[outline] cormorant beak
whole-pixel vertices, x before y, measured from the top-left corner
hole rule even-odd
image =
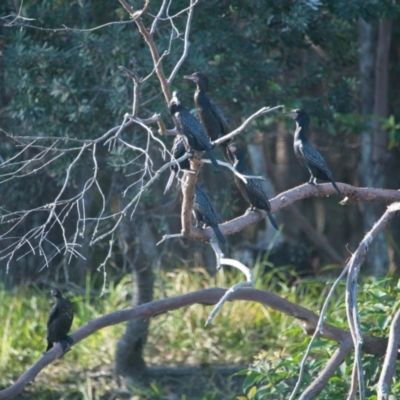
[[[190,76],[186,75],[182,78],[189,80],[190,80],[196,83],[198,82],[198,78],[197,76],[189,75]]]
[[[290,112],[284,114],[284,115],[289,117],[295,120],[296,120],[296,119],[298,115],[296,111],[292,111]]]

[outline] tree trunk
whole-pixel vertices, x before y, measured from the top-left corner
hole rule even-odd
[[[153,301],[153,285],[154,281],[152,267],[152,261],[156,252],[156,243],[148,222],[137,215],[135,221],[131,221],[128,215],[121,224],[118,233],[118,237],[119,245],[124,257],[124,262],[132,272],[134,281],[132,306],[138,305]],[[124,335],[118,342],[116,354],[116,370],[118,374],[123,376],[128,384],[143,384],[146,380],[147,375],[146,366],[143,356],[143,350],[147,339],[149,324],[149,319],[137,319],[128,323]]]
[[[359,23],[359,36],[360,54],[359,63],[361,86],[361,113],[367,115],[371,115],[368,125],[368,129],[361,135],[361,157],[360,180],[363,186],[380,188],[385,186],[385,158],[387,154],[387,136],[380,128],[379,120],[372,118],[372,114],[382,117],[386,117],[388,112],[388,56],[390,44],[391,26],[391,21],[379,21],[379,33],[377,45],[376,58],[374,56],[373,26],[360,18]],[[369,252],[367,264],[367,272],[377,277],[384,276],[388,270],[388,249],[385,235],[381,234],[376,239]],[[368,231],[383,213],[383,206],[374,204],[365,204],[363,215],[364,230]]]

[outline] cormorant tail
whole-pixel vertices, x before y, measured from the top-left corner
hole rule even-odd
[[[342,193],[335,182],[332,180],[331,182],[336,191],[338,192],[339,196],[343,197],[343,194]]]
[[[267,211],[267,215],[273,227],[277,230],[279,230],[279,228],[276,221],[272,215],[269,211]]]
[[[212,230],[213,228],[214,233],[219,241],[223,244],[227,243],[225,238],[221,232],[218,225],[214,225],[216,226],[211,226]]]
[[[220,171],[220,167],[216,159],[212,153],[211,150],[206,150],[206,153],[209,158],[217,171]]]

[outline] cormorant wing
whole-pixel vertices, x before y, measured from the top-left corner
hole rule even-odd
[[[224,135],[230,132],[229,124],[228,123],[222,111],[219,106],[210,99],[209,100],[211,110],[215,116],[221,124],[223,128],[223,132],[220,132]]]
[[[192,137],[206,149],[211,149],[211,144],[201,124],[187,109],[184,109],[178,112],[176,116],[179,121],[181,125],[183,130],[183,134],[187,136]]]
[[[210,198],[203,190],[196,186],[195,189],[195,196],[194,203],[195,201],[194,207],[206,217],[210,220],[210,225],[214,225],[214,224],[218,225],[218,218],[216,210]]]
[[[245,184],[246,188],[248,192],[258,197],[263,197],[267,198],[265,191],[262,184],[262,180],[258,179],[252,179],[246,178],[247,180],[247,184]],[[248,168],[244,168],[240,173],[247,176],[251,176],[254,175]]]
[[[324,159],[320,153],[310,144],[307,142],[300,144],[299,149],[300,152],[304,158],[306,162],[322,171],[331,179],[332,179],[332,174]]]
[[[56,319],[59,314],[58,303],[54,304],[50,311],[50,313],[47,322],[47,326],[48,328],[55,319]]]

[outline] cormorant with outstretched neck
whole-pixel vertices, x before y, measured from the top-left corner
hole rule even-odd
[[[209,85],[208,77],[203,72],[196,72],[191,75],[185,76],[183,77],[196,83],[197,87],[194,95],[194,99],[199,118],[204,128],[206,133],[212,141],[213,141],[229,133],[229,127],[226,119],[220,107],[208,97],[205,95]],[[231,154],[228,149],[229,139],[221,144],[225,158],[232,163]]]
[[[219,228],[218,223],[218,218],[217,213],[214,206],[209,197],[205,192],[196,185],[194,195],[193,214],[195,218],[196,222],[196,227],[198,227],[202,224],[209,226],[213,229],[215,235],[220,242],[224,244],[226,243],[226,239],[222,234]]]
[[[237,186],[242,194],[243,198],[251,205],[250,210],[254,211],[255,208],[265,210],[270,221],[274,228],[278,230],[278,226],[274,218],[271,213],[271,207],[264,189],[260,180],[256,179],[246,178],[247,184],[236,175],[235,174],[234,178]],[[245,164],[246,154],[245,149],[240,143],[233,143],[229,145],[229,149],[234,156],[235,157],[234,166],[237,171],[243,175],[250,176],[254,175],[250,169],[249,170]]]
[[[52,308],[47,323],[47,340],[48,344],[46,352],[51,349],[56,342],[60,342],[63,349],[65,351],[68,343],[73,344],[73,339],[67,335],[71,327],[73,319],[73,308],[71,302],[63,297],[59,289],[56,288],[51,291],[52,296],[57,298],[56,304]]]
[[[180,134],[184,135],[190,148],[196,151],[205,151],[207,155],[217,170],[221,170],[217,161],[212,153],[212,146],[210,141],[205,132],[203,127],[199,121],[180,103],[179,92],[175,91],[170,102],[170,111],[173,116],[176,126]]]
[[[311,175],[309,182],[309,184],[317,184],[316,180],[319,179],[326,181],[330,181],[337,192],[341,196],[343,195],[333,179],[332,174],[323,157],[309,142],[306,137],[306,131],[309,125],[310,117],[306,111],[300,109],[296,109],[286,114],[284,114],[296,121],[296,130],[294,136],[294,152],[301,164],[302,164],[307,168]]]
[[[184,141],[184,137],[181,135],[176,135],[171,151],[171,161],[175,159],[176,160],[182,157],[186,152]],[[175,163],[170,167],[171,171],[167,184],[164,191],[165,195],[170,189],[174,179],[179,170],[190,169],[190,163],[188,159],[179,162],[179,166]]]

